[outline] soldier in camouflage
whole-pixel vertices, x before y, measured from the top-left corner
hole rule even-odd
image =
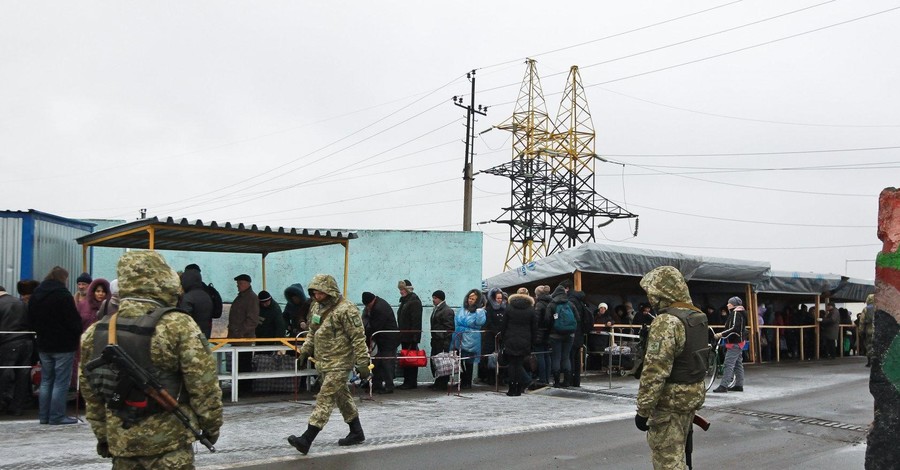
[[[86,417],[98,441],[97,453],[106,458],[113,457],[113,469],[192,469],[194,460],[192,447],[195,437],[173,414],[163,411],[147,416],[125,430],[121,418],[106,407],[101,397],[89,382],[85,365],[99,354],[95,347],[94,335],[99,325],[108,324],[108,319],[90,326],[82,336],[81,391],[86,403]],[[179,407],[213,444],[217,441],[223,420],[222,394],[218,381],[215,362],[204,337],[196,323],[189,315],[179,312],[168,312],[159,321],[150,339],[150,360],[157,371],[181,376],[182,390],[168,390],[179,402]],[[162,307],[176,305],[180,288],[179,277],[166,263],[160,254],[150,251],[132,251],[124,254],[117,264],[120,302],[118,313],[119,318],[140,317]]]
[[[678,270],[670,265],[651,270],[639,283],[647,294],[649,301],[659,313],[651,325],[637,399],[636,427],[643,431],[648,431],[647,438],[651,450],[654,469],[686,469],[685,446],[694,414],[703,404],[705,399],[704,379],[708,348],[706,315],[692,305],[686,282]]]
[[[307,454],[314,439],[328,421],[334,407],[338,407],[344,420],[350,427],[349,434],[337,442],[341,446],[359,444],[365,440],[357,409],[348,386],[348,374],[354,367],[362,380],[368,379],[370,375],[370,363],[360,311],[355,304],[343,298],[334,278],[330,275],[318,274],[308,285],[310,296],[314,301],[309,312],[310,331],[298,357],[302,365],[309,357],[313,358],[322,383],[320,391],[317,395],[315,407],[309,419],[307,430],[299,437],[292,435],[288,437],[288,442],[303,454]]]
[[[862,331],[862,337],[866,351],[867,361],[864,367],[871,367],[871,362],[874,355],[873,347],[874,331],[875,296],[874,294],[869,294],[866,299],[866,306],[862,313],[862,318],[859,326]]]

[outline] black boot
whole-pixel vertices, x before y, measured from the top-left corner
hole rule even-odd
[[[555,388],[559,388],[560,386],[560,375],[557,371],[556,373],[553,373],[553,387]]]
[[[523,390],[523,386],[521,382],[518,382],[514,383],[514,395],[512,396],[517,396],[515,397],[521,396]]]
[[[867,357],[867,361],[865,365],[865,367],[871,367],[871,359]]]
[[[358,416],[348,423],[350,430],[349,434],[345,438],[339,439],[338,444],[340,446],[348,446],[362,443],[365,439],[364,433]]]
[[[309,424],[307,430],[299,437],[292,435],[288,437],[288,442],[304,455],[308,453],[312,443],[321,429],[320,428]]]
[[[510,382],[509,385],[508,390],[506,393],[507,396],[516,396],[516,392],[517,384],[513,382]]]
[[[562,383],[560,384],[560,388],[567,388],[570,386],[571,380],[571,372],[569,371],[563,371],[562,378]]]

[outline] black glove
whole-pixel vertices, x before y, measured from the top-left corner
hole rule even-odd
[[[219,437],[219,432],[217,431],[214,432],[210,431],[203,431],[201,437],[207,439],[211,445],[215,445]]]
[[[98,455],[104,458],[111,458],[112,456],[109,450],[108,443],[107,441],[98,441],[96,448]]]
[[[368,364],[364,365],[366,366],[358,366],[357,365],[356,370],[361,380],[366,380],[370,378],[371,376],[371,371],[368,366]]]
[[[642,431],[649,431],[650,428],[648,424],[648,418],[637,414],[635,416],[635,424],[638,429]]]
[[[306,369],[309,356],[303,353],[300,353],[297,358],[298,362],[298,368],[302,370]]]

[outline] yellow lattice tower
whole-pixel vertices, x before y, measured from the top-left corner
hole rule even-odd
[[[511,206],[505,209],[509,215],[509,220],[496,220],[510,225],[510,242],[504,267],[505,270],[521,266],[545,255],[544,235],[546,227],[543,199],[545,191],[546,167],[541,154],[547,147],[551,132],[552,122],[548,116],[535,61],[529,58],[526,62],[527,69],[521,85],[515,109],[511,118],[497,127],[512,132],[512,161],[504,175],[511,178]]]

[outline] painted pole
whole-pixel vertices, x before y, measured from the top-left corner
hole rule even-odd
[[[868,434],[865,466],[866,470],[883,470],[900,468],[900,448],[897,444],[897,434],[900,430],[900,333],[900,266],[900,189],[886,188],[879,194],[878,237],[884,244],[876,259],[873,354],[869,388],[874,400],[874,422]]]

